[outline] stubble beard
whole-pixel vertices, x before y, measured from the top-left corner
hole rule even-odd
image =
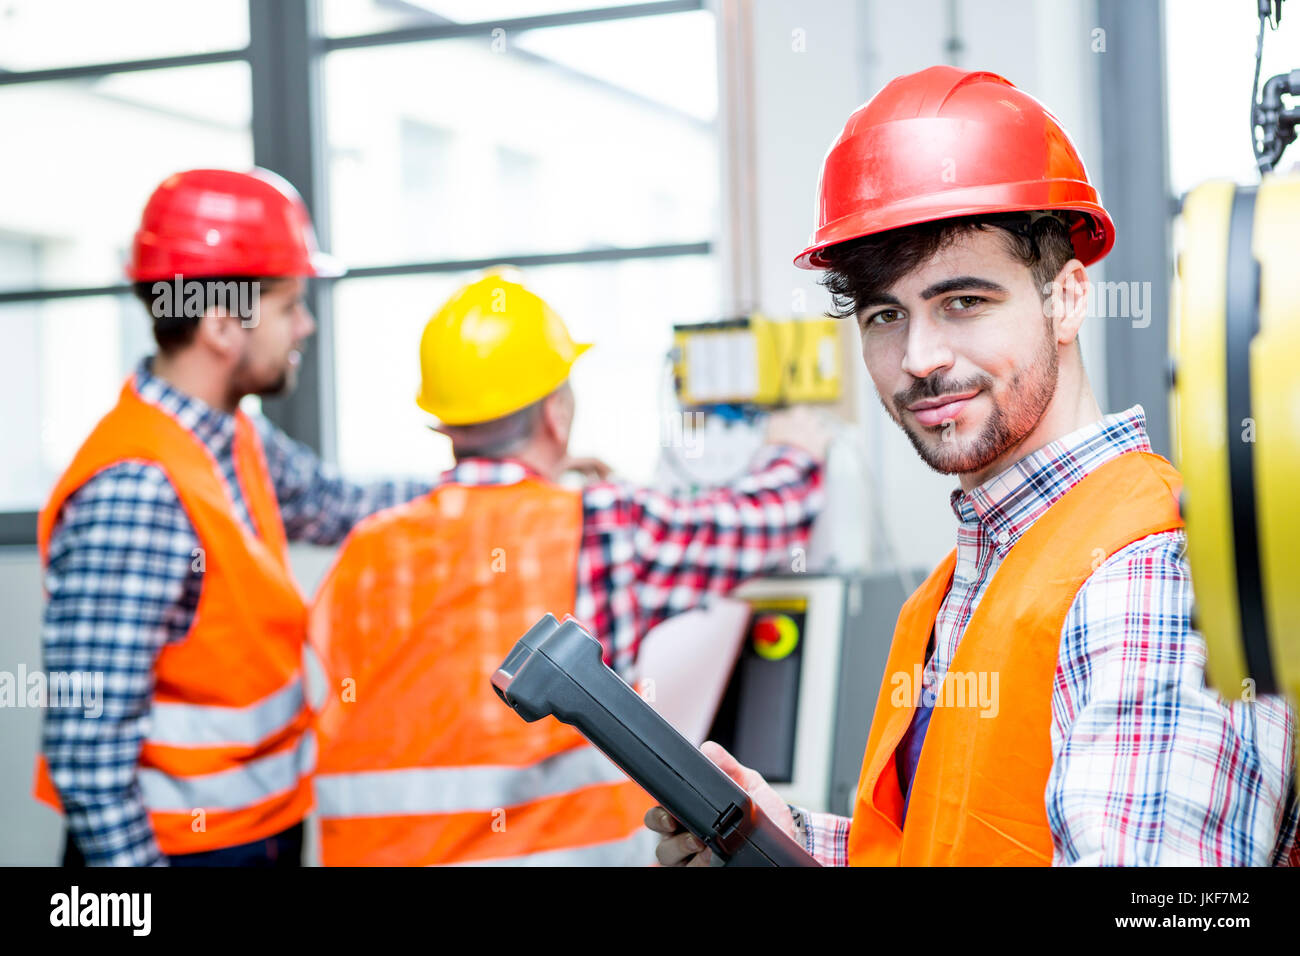
[[[246,362],[241,362],[234,371],[231,377],[231,388],[232,396],[236,404],[243,396],[252,394],[264,398],[273,398],[288,394],[296,387],[297,381],[296,369],[286,360],[285,366],[277,372],[267,376],[254,376],[250,371]]]
[[[903,430],[919,456],[932,469],[943,474],[962,474],[982,471],[1029,435],[1040,421],[1055,393],[1059,369],[1059,359],[1054,339],[1044,335],[1043,346],[1030,365],[1013,375],[1008,387],[1008,397],[1000,402],[991,391],[992,379],[983,375],[955,386],[933,377],[908,392],[909,398],[902,400],[896,395],[895,401],[900,408],[924,398],[979,389],[993,403],[993,407],[978,436],[964,446],[956,437],[954,424],[950,422],[930,428],[905,423],[899,413],[881,398],[888,414]]]

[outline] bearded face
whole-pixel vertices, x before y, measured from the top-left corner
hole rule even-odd
[[[1058,344],[1053,324],[1028,269],[1009,254],[1003,241],[993,231],[974,231],[958,238],[901,279],[876,302],[863,303],[857,314],[865,361],[885,410],[907,435],[920,457],[932,468],[944,474],[978,474],[1009,458],[1043,418],[1056,391],[1059,368]]]

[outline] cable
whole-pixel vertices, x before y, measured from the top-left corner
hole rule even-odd
[[[840,424],[837,428],[836,440],[844,439],[853,449],[871,483],[868,495],[871,519],[886,554],[886,558],[903,587],[905,594],[911,595],[920,584],[913,576],[910,568],[906,567],[900,558],[887,525],[881,498],[883,485],[865,448],[860,443],[860,433],[847,424]]]
[[[1274,76],[1264,84],[1261,95],[1259,80],[1262,68],[1262,53],[1265,25],[1271,23],[1275,32],[1280,24],[1283,0],[1258,0],[1259,32],[1257,39],[1256,64],[1252,86],[1251,121],[1251,146],[1258,170],[1263,174],[1273,170],[1288,146],[1296,137],[1295,129],[1300,120],[1300,108],[1287,108],[1282,95],[1300,95],[1300,70]],[[1261,132],[1257,139],[1257,126]]]
[[[1270,0],[1260,0],[1259,30],[1257,40],[1256,60],[1252,90],[1252,96],[1250,114],[1250,133],[1252,148],[1257,166],[1262,172],[1266,171],[1261,163],[1261,151],[1255,128],[1263,125],[1257,122],[1259,107],[1259,81],[1262,65],[1262,52],[1265,27],[1268,20],[1268,16],[1265,10]]]
[[[793,319],[792,339],[790,354],[781,358],[781,387],[780,404],[784,406],[788,405],[788,388],[796,379],[799,369],[799,363],[806,335],[806,330],[804,326],[805,318],[799,317]]]
[[[661,458],[677,480],[683,482],[683,489],[693,492],[699,485],[696,478],[683,470],[682,466],[677,459],[677,452],[670,442],[666,442],[662,429],[666,426],[670,416],[683,414],[679,403],[674,402],[672,408],[667,403],[668,391],[665,384],[674,377],[674,351],[670,349],[665,355],[664,369],[660,377],[657,403],[659,407]]]
[[[703,482],[698,475],[691,474],[682,461],[679,450],[669,442],[665,442],[662,430],[660,436],[661,457],[668,469],[682,485],[683,489],[692,493],[709,488],[730,486],[748,474],[749,468],[748,461],[734,473],[719,481]],[[665,355],[665,368],[659,382],[658,399],[661,430],[670,416],[682,416],[682,434],[685,435],[685,415],[698,414],[702,417],[711,413],[707,409],[687,411],[675,400],[669,405],[667,384],[673,377],[673,364],[674,352],[670,349]],[[742,413],[741,418],[750,425],[758,419],[758,414]]]

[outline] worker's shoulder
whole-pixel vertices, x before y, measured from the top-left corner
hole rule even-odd
[[[431,502],[432,491],[407,501],[384,508],[359,520],[350,533],[344,546],[366,544],[379,544],[399,533],[417,533],[420,529],[438,521],[439,517]]]
[[[1175,574],[1180,577],[1188,575],[1186,532],[1181,527],[1162,530],[1143,536],[1118,549],[1098,564],[1084,584],[1085,588],[1118,576],[1136,577],[1146,577],[1158,574]]]
[[[96,472],[66,497],[60,510],[59,524],[73,521],[98,520],[111,515],[117,522],[152,521],[158,509],[173,510],[183,515],[180,497],[165,469],[161,465],[148,461],[131,459],[114,462]]]
[[[193,548],[194,528],[166,471],[159,465],[145,461],[125,460],[108,465],[94,474],[66,497],[53,523],[49,545],[50,561],[55,562],[80,547],[100,548],[109,543],[115,548],[146,548],[156,551],[166,542],[186,553]]]
[[[1143,468],[1146,476],[1151,480],[1165,487],[1174,501],[1177,501],[1183,485],[1182,473],[1167,458],[1152,451],[1131,450],[1119,457],[1126,462]]]
[[[608,515],[616,513],[619,508],[626,506],[641,498],[654,493],[650,489],[637,486],[621,480],[606,479],[585,484],[581,489],[581,495],[584,511],[590,516]]]
[[[1178,616],[1190,607],[1191,577],[1186,551],[1186,534],[1181,528],[1156,532],[1140,538],[1119,549],[1099,563],[1077,592],[1065,623],[1066,629],[1096,618],[1118,615],[1127,617],[1133,614]]]

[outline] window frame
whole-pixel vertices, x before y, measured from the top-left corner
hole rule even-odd
[[[319,28],[320,14],[318,0],[279,0],[273,3],[248,0],[249,43],[245,48],[16,72],[0,72],[0,86],[105,76],[121,73],[235,62],[247,63],[251,76],[253,163],[276,172],[295,185],[311,212],[318,236],[329,237],[326,143],[323,116],[323,61],[329,53],[340,50],[469,37],[491,39],[494,30],[519,31],[708,10],[709,0],[667,0],[466,23],[448,22],[429,12],[430,24],[348,36],[324,36]],[[327,461],[336,461],[333,366],[332,278],[310,281],[307,296],[318,326],[314,347],[305,351],[294,393],[262,402],[265,414],[292,437],[307,444]],[[706,255],[717,251],[712,237],[696,241],[621,248],[584,249],[531,255],[500,251],[519,267]],[[480,270],[502,260],[501,257],[392,263],[348,270],[345,280]],[[37,288],[0,291],[0,305],[131,293],[130,284],[68,288]],[[35,545],[38,511],[0,511],[0,545]]]

